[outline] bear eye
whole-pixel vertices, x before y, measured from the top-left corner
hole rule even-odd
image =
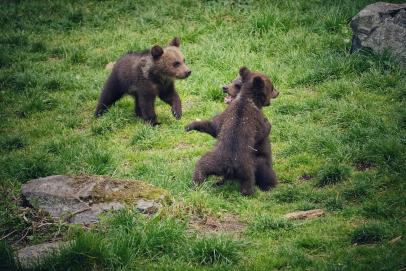
[[[238,90],[239,88],[240,90],[241,86],[240,84],[236,84],[235,86]]]
[[[178,67],[180,66],[180,62],[178,61],[177,61],[173,63],[173,67],[177,68]]]

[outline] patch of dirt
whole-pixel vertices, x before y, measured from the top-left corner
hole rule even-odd
[[[190,148],[190,145],[186,144],[188,143],[180,142],[176,147],[176,149],[186,149]]]
[[[374,166],[371,162],[365,161],[359,161],[355,163],[355,166],[358,171],[366,171],[374,167]]]
[[[311,180],[313,177],[310,175],[305,174],[299,177],[300,182],[301,181],[305,181],[304,182]]]
[[[233,234],[238,234],[244,231],[246,224],[240,220],[236,215],[228,214],[223,217],[219,219],[212,216],[207,216],[203,218],[196,217],[196,216],[192,217],[189,221],[188,227],[189,231],[193,232],[197,232],[203,234],[220,234],[224,233]]]

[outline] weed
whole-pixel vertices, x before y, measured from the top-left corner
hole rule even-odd
[[[31,46],[31,52],[38,53],[42,53],[47,51],[47,49],[46,45],[42,42],[34,42]]]
[[[285,203],[290,203],[298,200],[302,198],[303,197],[303,193],[301,191],[299,187],[292,185],[287,185],[289,186],[281,187],[275,191],[274,195],[273,195],[278,202]]]
[[[15,259],[14,253],[12,248],[9,244],[2,240],[1,242],[0,240],[0,270],[16,270],[18,269],[18,265]]]
[[[6,151],[10,151],[12,150],[24,148],[26,146],[26,142],[25,141],[21,136],[11,135],[5,135],[1,137],[0,138],[0,149]]]
[[[395,209],[393,205],[383,199],[379,199],[381,200],[373,200],[365,202],[362,206],[362,212],[366,217],[373,218],[385,218],[383,219],[393,218],[395,215]]]
[[[336,184],[345,181],[350,175],[350,169],[346,166],[340,164],[334,163],[327,165],[320,170],[317,177],[317,185],[318,187],[322,187],[327,185]]]
[[[340,198],[336,196],[332,197],[331,197],[326,200],[325,199],[324,205],[327,210],[332,211],[338,211],[343,209],[344,205],[344,201]]]
[[[353,231],[351,241],[352,243],[363,244],[370,244],[380,242],[385,238],[387,237],[387,229],[381,224],[366,224],[359,227]]]
[[[229,238],[222,236],[212,236],[214,237],[198,238],[191,245],[191,257],[193,261],[203,265],[224,264],[232,264],[237,262],[239,257],[241,245],[237,244],[237,242]]]
[[[293,228],[293,223],[290,221],[286,219],[282,219],[266,216],[259,216],[254,219],[250,225],[250,230],[259,234],[265,234],[268,232],[272,231],[285,230],[289,230]]]

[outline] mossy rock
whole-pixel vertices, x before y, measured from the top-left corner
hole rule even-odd
[[[169,192],[163,189],[155,187],[145,182],[133,180],[119,180],[104,176],[89,176],[85,175],[77,176],[68,176],[56,175],[32,180],[23,185],[22,190],[23,196],[32,207],[40,209],[47,212],[56,219],[62,219],[70,223],[81,224],[92,224],[97,222],[100,214],[108,211],[121,209],[127,206],[137,206],[141,212],[148,213],[155,212],[162,204],[171,202]]]

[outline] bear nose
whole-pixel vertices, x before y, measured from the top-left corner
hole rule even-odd
[[[227,92],[228,88],[227,86],[223,86],[223,88],[222,86],[223,92]]]
[[[186,77],[190,76],[192,72],[191,70],[190,70],[186,72]]]

